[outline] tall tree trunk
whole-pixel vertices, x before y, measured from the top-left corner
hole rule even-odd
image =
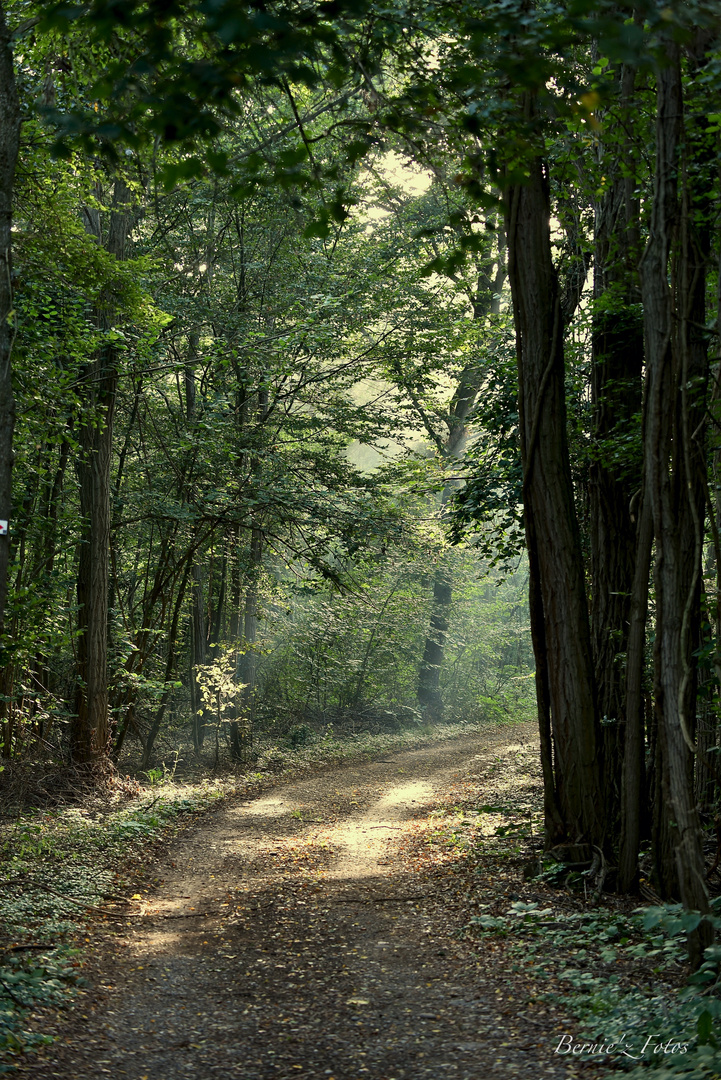
[[[694,326],[704,305],[705,267],[702,242],[692,234],[686,183],[679,208],[678,179],[682,169],[683,101],[679,48],[674,42],[667,43],[667,62],[658,73],[655,182],[650,238],[641,266],[649,386],[645,448],[645,465],[652,506],[656,544],[656,649],[655,692],[660,744],[676,830],[675,859],[681,900],[687,909],[710,912],[699,823],[693,795],[693,719],[695,711],[695,683],[692,655],[699,608],[704,496],[701,470],[706,466],[703,455],[692,437],[705,411],[706,343]],[[713,934],[705,921],[688,939],[692,962],[698,963]],[[668,276],[673,255],[672,287]]]
[[[641,485],[641,461],[637,450],[636,427],[642,404],[643,323],[637,311],[638,201],[634,196],[633,147],[627,139],[616,152],[601,145],[609,188],[597,207],[595,229],[594,301],[592,355],[593,452],[589,471],[590,525],[591,633],[602,738],[608,832],[617,835],[621,798],[621,768],[625,728],[625,672],[631,598],[636,558],[636,536],[630,510],[632,498]],[[621,76],[621,110],[627,116],[633,101],[635,69],[625,67]]]
[[[239,706],[230,726],[231,754],[234,760],[241,761],[247,760],[252,744],[257,673],[257,654],[255,646],[257,642],[259,578],[262,565],[263,538],[261,529],[257,525],[252,527],[249,559],[250,563],[243,615],[243,636],[236,669],[236,677],[241,684]]]
[[[207,660],[207,648],[208,644],[202,571],[197,554],[191,572],[192,585],[191,590],[191,608],[189,630],[189,677],[192,737],[195,750],[199,751],[204,743],[205,726],[202,710],[202,699],[196,668],[205,664]],[[195,368],[197,364],[200,338],[198,331],[191,331],[188,340],[188,356],[184,372],[186,419],[191,431],[196,421],[196,389]]]
[[[533,531],[533,517],[526,520],[527,547],[529,560],[529,611],[532,642],[536,664],[535,683],[539,725],[540,753],[544,794],[544,831],[546,846],[551,847],[564,840],[566,832],[555,780],[548,657],[538,557],[538,544]]]
[[[440,690],[440,674],[443,661],[452,597],[452,584],[449,571],[441,565],[436,571],[434,575],[430,628],[425,641],[423,656],[420,665],[417,696],[419,703],[430,719],[439,720],[443,712],[443,703]]]
[[[193,743],[196,751],[201,750],[204,740],[205,728],[202,697],[196,668],[204,665],[207,661],[207,635],[203,585],[200,567],[196,561],[192,569],[191,612],[190,621],[190,675],[191,719]]]
[[[260,522],[256,520],[252,525],[249,556],[249,565],[243,619],[243,640],[236,667],[236,678],[242,685],[240,689],[240,716],[233,719],[230,726],[231,754],[235,760],[246,760],[252,745],[256,690],[257,658],[256,646],[258,621],[258,600],[263,551],[263,534]],[[256,446],[260,448],[264,435],[264,426],[267,420],[269,399],[267,383],[263,381],[258,389],[256,415]],[[250,469],[256,483],[260,483],[262,475],[262,459],[256,448],[251,458]],[[248,402],[244,401],[241,413],[247,413]]]
[[[443,663],[452,602],[452,578],[450,569],[441,556],[441,564],[435,569],[429,631],[424,644],[424,651],[419,668],[417,698],[421,707],[431,719],[439,720],[443,713],[443,701],[440,689],[440,676]],[[474,360],[463,368],[451,401],[447,418],[448,432],[445,441],[434,437],[445,468],[453,468],[463,455],[467,439],[467,421],[476,401],[484,376],[483,368]],[[504,231],[499,229],[497,233],[498,252],[493,278],[488,267],[482,267],[478,275],[476,291],[471,301],[474,322],[490,316],[498,316],[500,312],[500,298],[506,279],[506,244]],[[442,517],[445,517],[447,505],[458,485],[458,481],[452,480],[444,487],[441,497]]]
[[[42,539],[36,560],[35,575],[46,583],[46,590],[50,589],[58,541],[57,525],[64,480],[69,458],[70,444],[68,438],[63,437],[52,485],[47,495],[43,509],[44,525]],[[52,675],[48,656],[41,641],[38,646],[32,665],[34,676],[39,687],[46,694],[52,692]],[[40,720],[36,726],[37,735],[42,738],[46,733],[45,720]]]
[[[162,696],[149,730],[143,750],[141,769],[147,769],[150,764],[155,741],[160,730],[171,694],[171,681],[176,660],[176,652],[179,622],[189,575],[189,565],[187,562],[173,608],[168,635],[167,651],[165,673],[165,684]],[[119,740],[115,748],[115,761],[119,756],[123,742]]]
[[[543,164],[539,157],[531,162],[528,182],[510,185],[506,192],[509,270],[516,327],[519,380],[519,420],[524,478],[523,490],[527,545],[537,561],[546,655],[536,653],[536,663],[547,663],[549,697],[554,741],[555,793],[568,839],[603,844],[605,831],[604,801],[600,778],[599,741],[589,623],[580,539],[576,516],[567,442],[563,332],[557,277],[551,259],[549,190]],[[526,119],[532,123],[535,109],[531,93],[525,95]]]
[[[82,524],[77,582],[78,622],[78,672],[75,713],[71,725],[71,756],[79,764],[93,763],[108,756],[110,734],[107,661],[108,645],[108,605],[111,510],[110,492],[115,400],[118,375],[118,355],[112,345],[106,345],[86,371],[85,387],[87,415],[78,432],[81,451],[77,466]],[[115,180],[106,249],[120,262],[124,260],[126,243],[131,224],[130,191],[122,180]],[[97,317],[100,329],[109,329],[113,322],[114,298],[109,294]],[[102,243],[99,216],[92,213],[85,216],[93,226],[98,243]]]
[[[20,112],[10,45],[10,33],[6,24],[4,9],[0,3],[0,667],[5,665],[7,653],[2,637],[4,632],[10,549],[10,526],[12,502],[13,439],[15,422],[15,401],[13,391],[11,357],[14,335],[12,276],[12,205],[15,170],[19,146]]]
[[[621,817],[621,836],[618,875],[620,891],[629,891],[636,884],[642,824],[642,808],[645,789],[644,766],[644,709],[643,680],[645,664],[645,632],[648,602],[649,578],[653,538],[653,520],[649,496],[642,495],[637,532],[636,563],[631,594],[626,670],[625,733],[622,784]]]

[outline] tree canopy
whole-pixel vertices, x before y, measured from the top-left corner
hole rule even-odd
[[[213,724],[237,762],[251,757],[253,732],[335,722],[402,723],[528,707],[533,676],[544,779],[546,846],[583,845],[615,867],[618,889],[634,890],[649,873],[656,892],[702,914],[689,939],[695,963],[712,940],[704,843],[718,805],[721,548],[718,521],[719,160],[721,45],[716,4],[579,0],[392,3],[97,0],[86,5],[7,3],[0,27],[0,193],[6,272],[0,276],[0,522],[0,708],[3,754],[11,760],[42,746],[91,770],[138,744],[145,769],[165,731],[185,724],[197,753]]]

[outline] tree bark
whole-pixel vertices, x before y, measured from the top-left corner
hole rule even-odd
[[[10,527],[12,503],[12,472],[14,460],[13,447],[16,407],[13,391],[11,358],[14,336],[12,269],[12,206],[15,170],[19,146],[20,124],[20,111],[10,44],[10,33],[6,23],[4,9],[0,3],[0,522],[9,523],[0,527],[0,665],[4,665],[6,646],[2,639],[4,633],[10,551]]]
[[[649,577],[653,538],[653,520],[649,496],[642,496],[637,533],[636,563],[631,593],[626,668],[625,733],[622,784],[621,813],[621,835],[618,876],[620,890],[625,893],[636,886],[638,871],[638,858],[641,840],[642,806],[645,788],[644,751],[644,711],[643,680],[645,664],[645,633],[648,603]]]
[[[544,834],[547,847],[552,847],[563,841],[566,831],[559,801],[554,772],[553,743],[548,658],[538,560],[538,547],[535,536],[528,542],[529,532],[533,533],[533,519],[529,518],[526,524],[527,546],[529,561],[529,611],[532,642],[536,664],[535,683],[539,725],[540,749],[544,796]]]
[[[444,658],[446,638],[449,625],[452,599],[452,578],[448,567],[440,563],[434,574],[430,625],[418,674],[417,698],[420,706],[431,719],[438,720],[442,718],[444,705],[440,687],[440,676]],[[462,370],[449,407],[447,421],[448,433],[445,440],[435,439],[445,468],[449,468],[463,456],[467,439],[467,422],[475,403],[484,378],[483,368],[474,360]],[[476,291],[471,303],[474,322],[490,316],[497,316],[500,312],[500,297],[506,278],[505,254],[506,250],[505,233],[501,229],[497,233],[498,252],[493,278],[488,267],[483,267],[478,275]],[[453,493],[458,487],[458,482],[452,480],[444,487],[441,497],[442,516]]]
[[[240,684],[240,704],[230,726],[231,753],[234,760],[246,761],[252,747],[256,692],[257,660],[256,642],[257,638],[259,585],[262,568],[263,546],[263,533],[259,519],[255,520],[251,527],[248,574],[243,617],[243,638],[236,665],[236,678]],[[261,445],[264,435],[264,426],[267,420],[269,399],[267,382],[263,379],[257,393],[256,422],[257,448]],[[256,448],[250,459],[250,469],[256,484],[260,484],[262,477],[262,457]],[[246,400],[242,410],[243,414],[250,403]]]
[[[237,658],[236,676],[240,685],[240,702],[238,711],[240,716],[236,715],[230,722],[231,755],[235,761],[246,761],[252,746],[256,685],[257,677],[257,655],[256,648],[258,621],[258,598],[259,576],[262,565],[263,537],[261,529],[256,524],[251,530],[250,562],[243,617],[243,635],[241,649]]]
[[[112,345],[106,345],[86,371],[85,388],[87,415],[78,431],[81,453],[77,465],[82,523],[77,582],[78,621],[78,647],[76,705],[70,735],[72,759],[79,764],[91,764],[108,756],[110,735],[107,661],[108,647],[108,604],[111,514],[111,470],[115,401],[118,373],[118,354]],[[115,180],[106,248],[119,263],[125,259],[125,247],[131,224],[130,192],[122,180]],[[96,317],[100,329],[111,329],[114,316],[114,299],[110,294]],[[99,244],[103,241],[98,215],[88,214],[86,218]]]
[[[196,562],[192,569],[190,632],[190,677],[191,719],[193,743],[196,751],[201,749],[204,741],[205,725],[200,687],[198,681],[196,668],[205,664],[207,660],[207,633],[205,615],[204,593],[200,565]]]
[[[191,590],[191,608],[189,628],[189,679],[191,714],[191,726],[194,749],[199,752],[204,742],[205,726],[202,711],[202,702],[196,667],[206,663],[208,644],[202,571],[199,556],[196,556],[191,572],[192,583]],[[188,355],[184,373],[186,421],[191,431],[196,421],[196,386],[195,369],[197,365],[200,339],[198,331],[194,330],[188,336]]]
[[[641,484],[641,457],[637,426],[642,404],[643,323],[638,311],[638,208],[633,171],[634,147],[627,137],[616,151],[598,143],[609,188],[596,207],[592,357],[592,454],[589,472],[591,619],[591,635],[602,738],[608,832],[616,836],[621,812],[622,765],[626,724],[625,707],[626,658],[632,589],[636,562],[636,532],[629,507]],[[620,109],[628,117],[634,98],[635,69],[625,66],[620,77]]]
[[[605,838],[604,800],[600,779],[599,742],[589,624],[580,539],[575,510],[567,441],[563,331],[557,277],[551,260],[550,211],[547,180],[541,159],[532,160],[527,183],[510,185],[506,193],[509,270],[516,327],[519,386],[519,421],[524,478],[523,491],[527,545],[537,561],[546,655],[536,655],[536,664],[547,664],[549,697],[553,732],[556,793],[567,838],[602,844]],[[525,95],[526,119],[532,123],[535,105],[529,92]]]
[[[705,276],[701,250],[692,238],[686,183],[681,206],[678,199],[683,129],[683,96],[678,45],[667,43],[667,62],[658,73],[655,182],[650,237],[641,266],[649,386],[645,448],[645,464],[652,506],[656,544],[656,645],[655,692],[663,770],[667,774],[676,835],[675,858],[681,900],[687,909],[710,912],[699,823],[693,795],[693,720],[695,709],[695,684],[692,653],[696,638],[693,627],[698,618],[704,494],[700,474],[706,463],[692,437],[705,410],[706,344],[694,328],[704,297]],[[713,936],[711,927],[704,921],[688,939],[692,962],[697,964]]]
[[[431,719],[439,720],[443,712],[443,704],[440,688],[440,674],[444,656],[446,634],[449,626],[449,618],[452,596],[452,585],[450,576],[443,566],[436,570],[434,576],[432,606],[429,631],[425,640],[423,656],[420,664],[417,697],[420,705]]]
[[[168,636],[164,691],[146,738],[141,765],[141,769],[147,769],[150,764],[155,741],[160,730],[171,694],[171,681],[176,660],[176,651],[179,622],[189,574],[189,565],[187,562],[173,608]],[[115,761],[119,756],[123,741],[119,739],[115,749]]]

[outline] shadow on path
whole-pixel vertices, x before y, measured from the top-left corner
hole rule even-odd
[[[408,1080],[566,1077],[577,1074],[553,1053],[554,1041],[539,1044],[539,1031],[518,1021],[508,1034],[508,1004],[497,987],[484,982],[468,963],[466,946],[436,933],[431,915],[439,887],[416,876],[392,855],[399,839],[427,816],[435,794],[449,787],[471,759],[489,746],[533,739],[530,726],[505,727],[390,756],[388,760],[341,767],[308,780],[286,784],[252,803],[229,803],[174,845],[157,869],[164,882],[147,897],[140,917],[126,920],[111,941],[103,969],[104,984],[87,996],[60,1042],[22,1069],[22,1075],[84,1080],[113,1076],[135,1080],[312,1078],[322,1080]]]

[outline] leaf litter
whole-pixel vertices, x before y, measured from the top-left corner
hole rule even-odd
[[[367,762],[335,767],[311,778],[285,783],[252,802],[228,799],[175,840],[151,868],[154,885],[131,883],[134,917],[99,916],[93,920],[93,959],[86,972],[92,986],[80,991],[74,1007],[54,1017],[55,1044],[27,1053],[18,1063],[17,1075],[72,1080],[117,1076],[138,1080],[217,1077],[262,1080],[297,1076],[322,1080],[477,1080],[600,1077],[602,1063],[555,1054],[562,1033],[575,1030],[567,1005],[542,996],[528,968],[509,963],[507,940],[468,934],[469,921],[480,911],[495,913],[544,887],[523,881],[520,867],[537,835],[540,800],[536,740],[532,724],[490,726],[481,732]]]

